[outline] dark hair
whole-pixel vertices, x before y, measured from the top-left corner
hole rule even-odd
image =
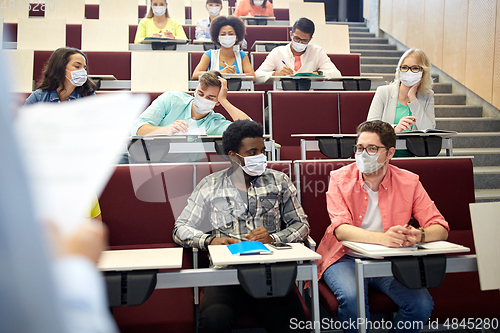
[[[230,25],[234,29],[237,39],[236,44],[244,39],[246,29],[243,21],[238,17],[230,15],[232,16],[219,16],[212,20],[210,27],[210,33],[212,41],[218,46],[220,47],[220,44],[218,40],[219,34],[222,27]]]
[[[378,134],[381,142],[384,146],[390,148],[395,147],[396,143],[396,135],[394,129],[392,125],[386,122],[379,120],[375,120],[373,121],[366,121],[360,124],[357,128],[357,133],[358,137],[363,132],[370,132]]]
[[[217,3],[222,5],[222,0],[206,0],[206,5],[208,5],[210,3]]]
[[[297,29],[305,33],[310,34],[310,37],[312,37],[314,33],[315,29],[315,26],[313,22],[307,18],[303,17],[297,20],[294,24],[292,28],[292,34]]]
[[[251,120],[237,120],[230,124],[224,132],[223,135],[222,140],[224,152],[227,156],[229,153],[229,151],[238,152],[241,147],[242,139],[248,138],[263,137],[263,128],[261,124]]]
[[[66,65],[68,64],[70,56],[74,54],[81,54],[84,58],[88,73],[88,60],[86,55],[78,49],[69,47],[63,47],[54,51],[48,61],[44,68],[42,77],[36,88],[44,90],[58,90],[61,86],[63,90],[57,91],[59,93],[64,90],[64,85],[66,77]],[[91,79],[87,78],[87,81],[81,86],[75,88],[75,91],[83,97],[93,94],[97,87]]]
[[[264,0],[263,4],[262,5],[263,8],[266,8],[267,0]],[[254,2],[254,0],[250,0],[251,5],[255,5]]]
[[[154,16],[154,12],[153,14],[152,8],[153,0],[151,0],[150,3],[150,5],[148,11],[146,15],[146,18],[153,18]],[[166,0],[165,1],[167,5],[167,7],[165,13],[166,14],[164,14],[167,19],[169,18],[168,7],[168,1]]]
[[[204,89],[211,86],[216,86],[220,88],[221,87],[221,83],[218,78],[218,77],[222,77],[222,74],[218,71],[208,71],[204,73],[199,77],[199,82],[202,88]]]

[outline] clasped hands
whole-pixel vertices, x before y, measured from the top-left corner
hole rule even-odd
[[[414,245],[418,240],[421,234],[421,230],[417,229],[412,226],[404,226],[398,225],[390,228],[384,234],[382,245],[389,247],[408,247]]]
[[[273,240],[266,229],[262,226],[251,231],[250,233],[245,235],[246,240],[253,241],[259,241],[265,244],[273,242]],[[227,245],[237,243],[241,241],[234,238],[226,237],[214,237],[210,243],[210,245]]]

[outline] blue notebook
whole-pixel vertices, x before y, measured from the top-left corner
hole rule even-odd
[[[262,254],[270,254],[273,252],[267,248],[264,244],[258,241],[244,241],[238,243],[227,245],[227,247],[231,253],[231,254],[236,255],[241,255]]]

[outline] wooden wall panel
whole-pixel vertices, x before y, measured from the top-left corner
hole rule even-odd
[[[495,48],[494,66],[493,81],[493,89],[492,103],[495,107],[500,109],[500,5],[497,5],[496,18]]]
[[[425,7],[421,0],[407,0],[407,11],[406,15],[407,21],[407,34],[406,45],[411,48],[415,48],[424,49],[424,36],[422,32],[422,25],[426,16]]]
[[[467,21],[469,4],[469,0],[445,0],[444,17],[443,51],[443,65],[442,69],[448,74],[453,77],[462,84],[465,84],[465,67],[466,57],[467,35]]]
[[[363,3],[363,16],[366,20],[370,20],[370,0],[364,0]]]
[[[397,39],[401,43],[406,45],[407,23],[407,13],[408,15],[407,6],[407,0],[397,0],[393,1],[392,24],[392,36]]]
[[[466,57],[465,76],[465,85],[487,101],[492,102],[492,88],[494,56],[495,27],[496,19],[496,0],[469,0],[469,7]]]
[[[443,48],[444,18],[444,8],[445,0],[425,0],[424,7],[425,5],[425,15],[423,23],[423,49],[430,59],[432,64],[433,64],[442,70],[443,62]]]
[[[380,13],[380,29],[389,34],[392,34],[392,0],[380,0],[380,5],[379,9]]]

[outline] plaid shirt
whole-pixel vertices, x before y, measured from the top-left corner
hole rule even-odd
[[[274,241],[289,242],[298,242],[304,240],[309,235],[309,225],[307,217],[297,197],[297,191],[287,175],[276,170],[268,169],[260,176],[253,179],[248,190],[248,206],[242,199],[231,178],[232,167],[205,177],[197,186],[189,198],[187,205],[175,223],[173,235],[175,242],[184,247],[191,247],[206,249],[211,240],[215,237],[230,237],[245,241],[244,235],[259,227],[264,226]],[[282,230],[282,221],[286,227]],[[240,168],[236,172],[242,172]]]

